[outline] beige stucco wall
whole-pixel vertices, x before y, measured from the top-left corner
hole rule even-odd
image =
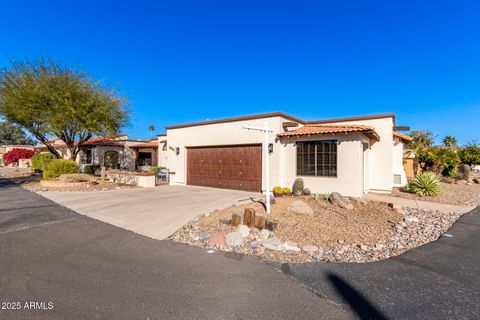
[[[274,143],[274,151],[269,156],[270,159],[271,187],[282,184],[282,171],[280,165],[280,156],[281,152],[280,145],[276,138],[276,134],[282,131],[282,123],[285,121],[292,121],[279,117],[272,117],[270,118],[239,121],[181,128],[167,130],[167,139],[168,143],[167,152],[166,167],[176,174],[171,176],[171,183],[176,184],[186,184],[186,148],[196,146],[220,146],[248,144],[262,144],[264,140],[263,132],[243,129],[243,126],[258,126],[263,127],[264,121],[268,121],[268,125],[274,132],[269,135],[269,143]],[[262,189],[265,189],[265,178],[263,175],[262,180]],[[180,154],[176,155],[174,149],[180,147]]]
[[[401,187],[406,185],[407,181],[406,173],[405,172],[403,162],[404,145],[402,140],[398,137],[394,137],[393,152],[393,172],[394,176],[396,174],[401,176],[401,183],[399,184],[393,184],[394,187]]]
[[[391,192],[393,184],[393,130],[394,122],[392,117],[364,120],[359,120],[348,122],[335,122],[335,124],[352,124],[372,126],[380,137],[381,140],[371,143],[368,158],[368,167],[366,171],[368,172],[368,187],[369,191],[378,192]]]
[[[283,169],[281,185],[283,187],[287,186],[291,188],[295,179],[299,177],[303,178],[305,187],[310,189],[314,193],[324,193],[339,192],[344,195],[359,197],[363,196],[363,146],[362,148],[363,134],[358,134],[338,135],[328,135],[312,137],[286,138],[282,138],[281,153],[281,161]],[[295,141],[319,141],[321,140],[337,140],[337,177],[296,176],[296,150]]]

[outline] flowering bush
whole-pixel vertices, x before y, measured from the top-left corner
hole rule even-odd
[[[19,159],[30,159],[35,155],[35,151],[34,150],[19,148],[15,148],[3,154],[3,158],[6,164],[9,165],[13,163],[18,164]]]

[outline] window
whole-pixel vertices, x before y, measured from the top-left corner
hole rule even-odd
[[[91,149],[87,149],[86,151],[85,149],[85,158],[86,164],[91,164],[92,162],[92,151]]]
[[[314,176],[337,177],[337,141],[333,140],[325,140],[323,141],[319,141],[297,142],[297,175],[304,176]]]
[[[138,155],[138,165],[141,166],[147,166],[152,165],[152,153],[146,152],[139,152]]]

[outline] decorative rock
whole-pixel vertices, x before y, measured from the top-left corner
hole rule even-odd
[[[352,210],[354,206],[353,205],[349,198],[345,197],[343,197],[340,193],[336,192],[333,192],[330,196],[330,200],[332,204],[339,206],[339,207],[344,208],[348,210]]]
[[[197,236],[200,239],[206,239],[210,237],[210,233],[202,231],[198,233]]]
[[[208,244],[211,246],[224,247],[226,243],[226,241],[224,233],[220,232],[220,233],[213,234],[208,240]]]
[[[299,252],[300,250],[300,249],[295,242],[291,241],[286,241],[283,245],[283,249],[286,251]]]
[[[305,188],[303,191],[303,194],[307,196],[310,196],[311,194],[311,190],[309,188]]]
[[[344,240],[340,239],[341,240],[337,240],[338,244],[343,244],[344,242]]]
[[[247,238],[249,236],[250,232],[250,228],[247,226],[242,224],[237,226],[236,231],[240,233],[241,234],[243,238]]]
[[[311,254],[318,251],[320,249],[316,246],[310,245],[304,245],[302,248],[303,251],[309,254]]]
[[[370,249],[369,246],[362,244],[358,245],[359,248],[364,251],[368,251]]]
[[[283,245],[281,241],[281,240],[274,236],[269,239],[263,242],[262,245],[265,248],[269,250],[276,251],[283,251],[284,249]]]
[[[475,178],[471,180],[474,182],[472,183],[479,184],[480,184],[480,180],[476,178]]]
[[[226,236],[226,244],[231,247],[237,247],[243,244],[244,243],[244,239],[241,233],[237,231],[231,233]]]
[[[264,229],[260,231],[259,236],[259,237],[261,241],[265,241],[272,237],[273,237],[273,232],[269,231],[271,230]]]
[[[411,216],[406,216],[404,219],[404,220],[406,224],[410,224],[419,222],[419,219],[417,217]]]
[[[289,206],[288,210],[294,212],[294,213],[307,214],[312,214],[314,213],[312,208],[306,203],[304,201],[298,200],[296,201],[295,201]]]

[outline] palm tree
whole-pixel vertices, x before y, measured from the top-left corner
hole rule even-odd
[[[148,128],[150,132],[150,138],[151,140],[153,136],[153,132],[155,131],[155,126],[153,125],[149,125]]]
[[[448,147],[454,148],[457,147],[457,141],[455,137],[451,135],[447,135],[442,141],[445,146]]]

